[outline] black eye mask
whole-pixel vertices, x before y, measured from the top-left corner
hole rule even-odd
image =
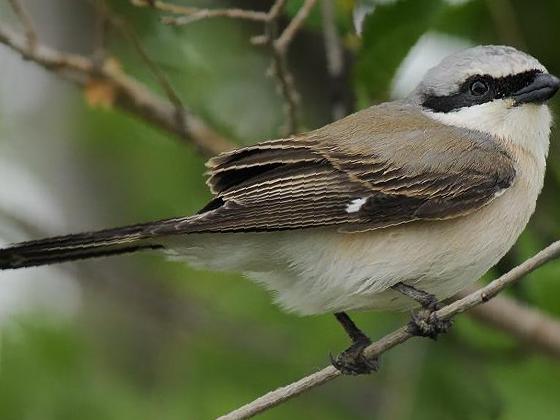
[[[462,84],[457,92],[446,96],[425,95],[422,106],[436,112],[451,112],[462,108],[485,103],[496,99],[500,99],[510,97],[516,92],[532,83],[537,75],[542,74],[541,70],[531,70],[524,72],[499,78],[495,78],[489,75],[474,75],[470,77]]]

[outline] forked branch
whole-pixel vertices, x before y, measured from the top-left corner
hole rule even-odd
[[[184,109],[182,118],[177,118],[177,105],[163,99],[154,93],[139,81],[127,74],[119,67],[107,62],[100,66],[91,58],[80,55],[62,52],[40,44],[32,47],[25,37],[0,24],[0,42],[18,53],[25,59],[37,64],[67,80],[71,81],[81,87],[85,87],[93,79],[102,80],[110,84],[115,94],[115,105],[131,114],[136,116],[195,145],[204,155],[213,155],[233,148],[234,144],[206,125],[204,121],[188,110]]]
[[[8,0],[9,3],[12,9],[18,18],[25,31],[26,38],[28,43],[28,49],[34,49],[37,44],[38,38],[34,26],[32,18],[23,5],[19,0]]]
[[[276,78],[279,93],[284,100],[285,134],[291,134],[299,130],[299,109],[300,96],[296,88],[293,76],[289,68],[287,58],[289,46],[303,25],[318,0],[306,0],[293,18],[286,26],[283,31],[279,32],[279,20],[286,4],[286,0],[275,0],[267,12],[233,8],[227,9],[211,9],[183,6],[162,1],[130,0],[133,5],[141,7],[151,7],[157,10],[173,14],[178,16],[166,16],[161,19],[163,23],[173,25],[187,25],[201,20],[215,18],[221,18],[238,19],[264,23],[264,34],[252,38],[253,44],[268,46],[272,59],[270,74]]]

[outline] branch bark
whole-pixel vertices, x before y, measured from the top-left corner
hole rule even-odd
[[[304,4],[303,4],[294,17],[286,27],[282,33],[278,38],[275,43],[277,48],[283,53],[285,53],[289,45],[295,37],[303,25],[315,5],[317,0],[305,0]]]
[[[278,20],[287,0],[276,0],[268,12],[264,37],[254,39],[253,44],[263,43],[270,48],[272,59],[271,70],[277,81],[279,90],[285,102],[286,134],[292,134],[298,131],[299,126],[298,117],[298,108],[300,101],[300,96],[295,84],[293,76],[288,66],[287,54],[289,45],[302,26],[316,2],[316,0],[306,0],[299,10],[296,15],[280,35],[277,35]]]
[[[33,21],[31,17],[25,8],[19,0],[8,0],[9,3],[12,9],[17,16],[25,30],[27,40],[29,49],[34,49],[37,43],[38,39],[34,26]]]
[[[284,100],[285,127],[284,134],[288,135],[297,132],[299,128],[298,113],[298,108],[300,97],[295,85],[293,76],[288,65],[287,55],[290,44],[301,29],[306,19],[318,0],[305,0],[296,14],[280,34],[278,33],[279,19],[286,4],[286,0],[274,0],[267,13],[251,10],[231,8],[227,9],[204,9],[193,7],[181,6],[161,1],[137,0],[130,0],[131,4],[141,7],[151,7],[157,10],[173,13],[180,16],[170,16],[162,18],[162,23],[174,25],[184,25],[210,18],[227,18],[263,22],[266,34],[252,38],[252,44],[257,45],[265,45],[270,49],[272,58],[271,69],[270,73],[276,78],[279,92]]]
[[[557,241],[541,251],[512,270],[484,287],[468,294],[462,298],[445,306],[431,315],[443,320],[450,319],[459,314],[474,308],[495,297],[500,291],[546,263],[560,256],[560,241]],[[259,398],[221,417],[220,420],[246,419],[263,412],[305,392],[341,376],[340,372],[331,365],[321,370],[303,378],[293,383],[270,392]],[[407,326],[403,326],[368,346],[364,351],[364,356],[369,359],[374,359],[389,350],[407,341],[413,337]],[[554,346],[554,354],[560,351],[560,344],[548,339],[547,346]]]
[[[234,144],[211,128],[201,119],[190,111],[185,109],[181,118],[177,117],[177,105],[163,99],[151,91],[139,81],[125,73],[116,66],[106,65],[99,66],[90,58],[80,55],[62,52],[40,44],[31,49],[26,39],[16,32],[4,26],[0,26],[0,42],[18,53],[25,59],[35,63],[67,80],[71,81],[81,87],[85,87],[90,79],[101,79],[111,84],[115,91],[115,105],[135,116],[179,137],[179,138],[192,144],[201,152],[206,155],[214,155],[234,148]]]
[[[182,6],[161,1],[135,0],[130,0],[131,4],[138,7],[150,7],[165,12],[182,15],[178,17],[165,17],[162,19],[163,23],[174,25],[183,25],[191,23],[198,20],[213,18],[229,18],[265,22],[268,18],[267,13],[250,10],[232,8],[222,9],[212,9]]]

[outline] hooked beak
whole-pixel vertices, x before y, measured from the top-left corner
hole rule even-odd
[[[560,87],[560,79],[554,75],[543,73],[539,73],[529,85],[512,94],[516,104],[537,103],[542,104],[554,96]]]

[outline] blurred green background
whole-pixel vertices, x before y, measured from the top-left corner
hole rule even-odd
[[[279,311],[264,290],[237,275],[197,271],[157,255],[143,254],[0,274],[0,419],[211,419],[327,364],[329,352],[338,353],[349,345],[343,332],[331,316],[299,318]],[[210,198],[204,183],[204,158],[192,147],[120,111],[87,106],[83,92],[0,46],[0,238],[5,243],[49,234],[88,230],[194,213]],[[429,66],[451,51],[471,45],[497,43],[514,45],[536,56],[552,73],[559,74],[560,1],[484,0],[458,1],[428,0],[371,1],[374,10],[365,20],[361,39],[354,32],[353,0],[335,0],[337,26],[345,50],[346,78],[336,93],[326,71],[319,3],[289,51],[289,64],[302,97],[300,112],[303,130],[329,122],[333,95],[347,98],[350,110],[406,94]],[[560,415],[560,361],[538,354],[496,331],[460,315],[451,333],[436,342],[415,339],[383,356],[381,372],[372,376],[341,378],[266,413],[262,418],[379,419],[558,419]],[[250,45],[249,37],[262,33],[262,25],[224,19],[206,20],[176,28],[160,24],[161,13],[117,0],[109,1],[110,9],[134,27],[151,57],[169,77],[184,103],[221,133],[242,145],[282,135],[283,110],[274,79],[265,76],[271,59],[266,49]],[[35,21],[42,42],[63,50],[91,54],[96,37],[95,8],[86,0],[24,0]],[[554,131],[545,188],[532,221],[515,248],[488,277],[498,276],[560,236],[560,132]],[[553,316],[560,317],[560,262],[552,262],[507,293]],[[114,31],[107,32],[107,50],[128,72],[161,93],[159,86],[127,40]],[[356,313],[356,321],[374,338],[405,323],[407,314]],[[227,2],[175,0],[177,4],[267,10],[272,2],[263,0]],[[17,28],[17,21],[5,3],[0,5],[1,22]],[[282,22],[287,23],[303,2],[289,0]]]

